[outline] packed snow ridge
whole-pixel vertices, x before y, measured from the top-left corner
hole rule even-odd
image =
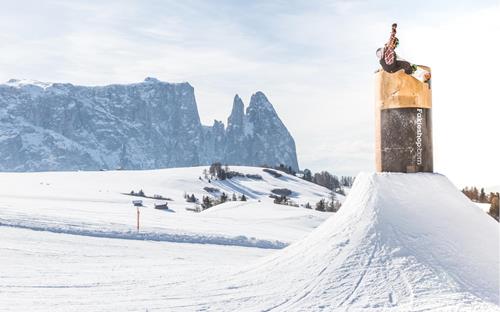
[[[199,219],[178,218],[166,224],[189,228],[193,223],[201,232],[210,233],[215,228],[218,232],[245,233],[249,236],[286,241],[287,234],[292,243],[282,250],[201,244],[155,242],[70,235],[1,226],[0,265],[4,269],[0,283],[0,307],[4,310],[65,310],[69,307],[82,311],[109,310],[132,311],[144,310],[187,311],[500,311],[499,284],[499,248],[498,223],[473,204],[445,176],[429,173],[407,174],[384,174],[362,173],[357,178],[340,210],[317,227],[312,225],[308,235],[303,231],[292,233],[308,224],[307,213],[313,218],[317,212],[304,208],[275,205],[263,196],[270,187],[292,183],[298,191],[297,200],[311,200],[323,192],[316,187],[289,177],[282,179],[265,176],[266,182],[238,181],[239,187],[251,189],[256,198],[247,203],[232,202],[194,215]],[[22,220],[30,213],[68,225],[80,222],[88,228],[100,223],[116,229],[125,226],[131,211],[124,209],[106,181],[116,181],[121,187],[130,187],[130,181],[148,181],[167,189],[174,184],[180,189],[200,186],[181,178],[185,169],[176,169],[167,175],[160,170],[157,174],[136,172],[72,173],[31,173],[27,176],[17,173],[4,173],[0,178],[33,187],[29,183],[40,185],[36,192],[46,189],[49,194],[32,197],[18,193],[7,185],[0,190],[11,194],[0,198],[2,219]],[[68,186],[66,198],[55,199],[49,189],[66,189],[61,181],[70,181],[70,174],[79,174],[73,178],[83,191],[71,193]],[[172,213],[147,218],[148,230],[155,228],[161,229]],[[95,188],[103,190],[94,203],[78,204],[78,197],[95,193]]]
[[[213,125],[205,126],[201,124],[193,87],[188,83],[167,83],[148,76],[144,82],[129,84],[88,87],[64,83],[48,83],[31,80],[12,80],[0,85],[0,171],[92,170],[124,168],[129,169],[152,169],[204,165],[218,162],[236,165],[274,165],[284,164],[298,171],[298,164],[294,139],[278,116],[272,105],[262,92],[255,92],[245,112],[242,100],[236,94],[226,128],[222,122],[215,120]]]

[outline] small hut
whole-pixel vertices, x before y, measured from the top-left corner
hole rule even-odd
[[[166,210],[164,209],[169,209],[168,204],[168,202],[163,203],[165,204],[155,204],[154,207],[155,209]]]

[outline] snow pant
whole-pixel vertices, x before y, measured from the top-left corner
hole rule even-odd
[[[384,59],[383,56],[381,60],[380,58],[380,63],[382,67],[386,72],[393,73],[403,69],[407,75],[408,73],[409,75],[413,73],[413,69],[410,63],[406,61],[396,60],[391,64],[390,65],[386,64]]]

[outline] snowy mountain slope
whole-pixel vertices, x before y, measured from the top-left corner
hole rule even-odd
[[[240,268],[221,278],[207,275],[200,283],[204,285],[203,290],[194,296],[179,297],[185,288],[180,288],[169,294],[168,307],[172,309],[227,311],[318,311],[323,310],[390,311],[499,311],[499,232],[498,223],[478,209],[443,176],[435,174],[362,174],[357,177],[355,184],[341,210],[307,237],[244,268]]]
[[[212,126],[203,126],[200,121],[193,87],[187,83],[167,83],[148,77],[144,82],[122,85],[114,85],[91,87],[74,85],[67,83],[49,83],[26,80],[12,80],[0,85],[0,171],[92,170],[124,168],[129,169],[149,169],[204,165],[219,161],[223,163],[249,165],[278,165],[282,162],[298,171],[298,165],[294,140],[263,93],[259,92],[253,95],[245,114],[241,105],[241,110],[233,111],[226,131],[222,122],[216,120]],[[246,131],[232,131],[239,126]]]
[[[287,174],[277,179],[260,168],[233,166],[229,168],[245,174],[260,174],[263,180],[258,180],[241,177],[223,181],[214,180],[210,183],[202,176],[207,167],[178,168],[146,171],[52,172],[28,173],[0,173],[0,225],[90,236],[156,240],[160,241],[204,243],[272,248],[281,248],[305,235],[331,215],[305,208],[276,205],[268,196],[274,188],[288,188],[294,192],[292,199],[299,204],[314,203],[329,196],[327,189]],[[230,196],[245,194],[249,201],[228,202],[200,213],[194,213],[185,209],[193,209],[197,204],[185,202],[184,193],[193,194],[200,199],[204,196],[210,196],[205,187],[217,188]],[[166,201],[123,195],[133,190],[137,192],[142,189],[148,196],[159,195],[173,200],[169,202],[170,211],[154,210],[154,204]],[[140,208],[141,232],[136,233],[136,208],[132,206],[132,200],[143,200],[145,207]]]

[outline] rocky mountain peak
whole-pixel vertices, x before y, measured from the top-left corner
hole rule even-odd
[[[237,129],[242,129],[243,125],[244,113],[244,104],[240,97],[236,94],[233,101],[233,105],[231,113],[229,117],[228,118],[228,131],[233,131]]]
[[[157,78],[151,77],[146,77],[144,80],[144,82],[154,83],[158,83],[160,82]]]
[[[234,98],[232,111],[226,129],[221,121],[215,120],[212,126],[203,126],[200,121],[193,87],[188,83],[167,83],[148,76],[144,82],[91,87],[74,85],[67,83],[47,83],[25,80],[11,80],[0,87],[0,171],[92,170],[121,168],[128,169],[144,169],[204,165],[217,161],[232,165],[278,165],[282,163],[298,169],[294,141],[263,93],[259,92],[253,95],[245,115],[243,102],[237,94]]]
[[[223,122],[218,120],[214,120],[212,128],[215,130],[220,131],[224,131],[225,127]]]
[[[267,98],[263,92],[259,91],[254,94],[251,97],[250,103],[247,112],[248,114],[248,110],[252,111],[253,110],[259,110],[263,109],[268,111],[274,114],[276,114],[276,113],[272,105]]]

